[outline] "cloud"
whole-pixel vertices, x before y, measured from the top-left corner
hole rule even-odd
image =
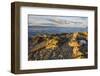
[[[49,26],[62,27],[87,27],[88,25],[88,18],[86,17],[70,16],[52,16],[38,15],[29,15],[28,18],[28,22],[29,26]]]

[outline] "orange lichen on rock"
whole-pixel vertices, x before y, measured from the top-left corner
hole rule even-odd
[[[88,39],[88,32],[83,32],[84,38]]]
[[[70,43],[69,41],[69,46],[70,46],[74,49],[72,50],[73,52],[72,57],[75,58],[81,58],[82,53],[80,52],[79,48],[80,46],[77,41],[71,41]]]
[[[69,44],[69,46],[74,47],[79,47],[81,45],[76,41],[71,41],[67,44]]]
[[[81,58],[82,54],[83,55],[80,51],[78,47],[74,47],[73,50],[73,54],[71,55],[75,58]]]
[[[71,40],[76,40],[76,39],[78,36],[78,32],[75,33],[74,32]]]
[[[73,52],[72,57],[75,58],[81,58],[82,54],[79,49],[80,45],[77,41],[76,39],[79,35],[77,31],[76,33],[73,33],[73,35],[71,39],[68,44],[69,44],[69,47],[70,45],[73,49]],[[84,34],[86,34],[85,32]]]
[[[47,39],[46,49],[52,48],[53,49],[57,47],[58,40],[54,39],[49,39],[51,40]]]
[[[88,32],[81,32],[85,35],[88,36]]]

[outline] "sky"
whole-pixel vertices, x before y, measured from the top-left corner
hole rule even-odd
[[[35,15],[29,14],[28,17],[28,26],[48,26],[61,27],[82,27],[83,28],[88,27],[88,17],[84,17],[74,16],[55,16],[51,15],[53,16],[47,15]]]

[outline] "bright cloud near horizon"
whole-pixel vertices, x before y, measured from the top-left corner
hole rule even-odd
[[[49,26],[62,27],[84,27],[82,28],[88,27],[88,17],[84,17],[74,16],[53,16],[39,15],[28,15],[28,25],[31,26]]]

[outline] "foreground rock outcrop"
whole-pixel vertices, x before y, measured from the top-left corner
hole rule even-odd
[[[86,32],[76,32],[74,33],[70,33],[54,34],[39,34],[34,36],[30,38],[29,37],[28,43],[29,41],[28,48],[28,60],[45,60],[60,59],[74,59],[81,58],[79,59],[86,58],[87,58],[88,54],[88,33]]]

